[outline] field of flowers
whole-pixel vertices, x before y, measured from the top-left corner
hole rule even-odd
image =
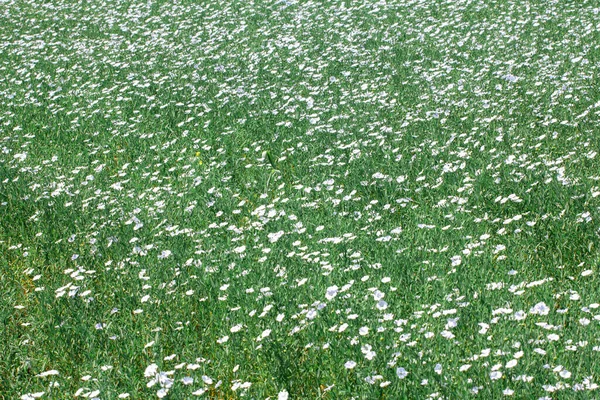
[[[0,0],[0,399],[382,399],[461,398],[582,399],[600,395],[600,4],[593,0],[468,0],[212,1]]]

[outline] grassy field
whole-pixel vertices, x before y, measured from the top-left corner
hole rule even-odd
[[[600,395],[600,4],[592,0],[486,0],[206,1],[0,0],[0,399],[238,399],[498,399],[589,399]]]

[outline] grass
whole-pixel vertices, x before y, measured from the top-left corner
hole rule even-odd
[[[600,320],[598,278],[600,260],[599,87],[598,82],[600,13],[594,1],[380,2],[353,0],[333,5],[309,1],[201,2],[83,2],[7,0],[0,15],[0,369],[0,399],[70,398],[347,399],[444,398],[588,398],[597,392]]]

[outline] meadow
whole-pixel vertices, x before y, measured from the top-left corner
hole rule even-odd
[[[592,0],[347,0],[330,2],[310,0],[146,0],[0,0],[0,399],[430,399],[589,399],[600,395],[600,4]]]

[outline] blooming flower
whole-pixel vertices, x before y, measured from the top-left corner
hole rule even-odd
[[[327,300],[331,300],[337,296],[338,290],[338,286],[332,286],[327,288],[325,298],[326,296]]]
[[[144,376],[147,377],[151,377],[155,376],[158,370],[158,367],[155,363],[151,364],[145,369]]]
[[[539,302],[541,303],[538,303],[530,309],[530,314],[546,315],[549,313],[550,309],[544,302]]]
[[[396,375],[397,375],[399,379],[403,379],[407,377],[408,375],[408,373],[406,369],[402,367],[398,367],[396,370]]]
[[[217,340],[217,343],[222,344],[228,341],[229,340],[229,336],[226,335],[221,338]]]
[[[354,361],[350,360],[351,361],[347,361],[344,365],[346,369],[352,369],[358,364]]]
[[[50,370],[43,372],[35,376],[40,377],[44,377],[48,376],[59,375],[59,371],[55,370]]]
[[[559,372],[560,377],[564,379],[568,379],[570,378],[572,374],[567,370],[563,369],[563,370]]]
[[[169,250],[163,250],[159,256],[158,254],[158,258],[161,259],[165,259],[171,256],[172,252]]]

